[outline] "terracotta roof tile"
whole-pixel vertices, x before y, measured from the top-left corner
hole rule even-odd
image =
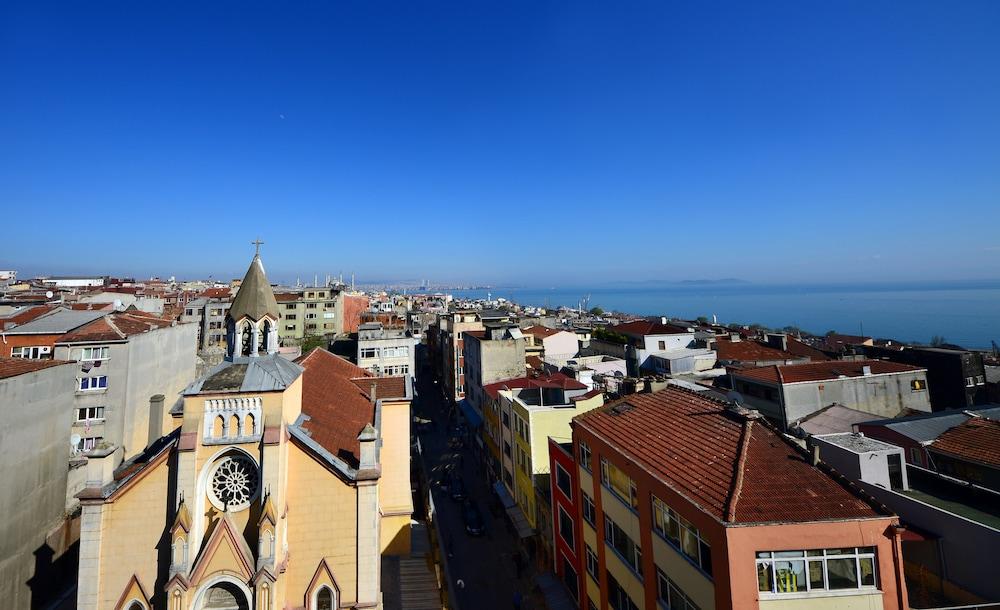
[[[174,321],[161,318],[153,314],[136,311],[128,311],[109,314],[77,328],[59,338],[58,343],[69,343],[103,341],[119,341],[131,336],[171,326]]]
[[[575,424],[597,436],[698,506],[706,513],[723,522],[742,523],[777,522],[804,522],[878,517],[887,515],[849,488],[846,481],[827,471],[810,465],[804,450],[786,440],[762,419],[750,420],[728,411],[723,403],[680,388],[670,387],[657,393],[637,394],[574,418]]]
[[[505,380],[484,386],[484,391],[493,398],[497,398],[499,390],[507,389],[542,388],[560,388],[564,390],[571,390],[586,389],[586,385],[561,373],[557,372],[549,375],[527,376]]]
[[[790,336],[787,339],[787,351],[795,356],[806,357],[814,362],[831,361],[830,357],[820,350],[813,347]]]
[[[376,392],[379,398],[405,397],[405,380],[401,377],[389,377],[377,378],[367,371],[321,348],[317,348],[294,361],[304,368],[302,392],[302,413],[310,418],[303,426],[313,440],[354,468],[358,468],[360,447],[357,437],[366,424],[374,424],[375,407],[369,396],[370,382],[375,381],[378,385]]]
[[[990,419],[982,417],[973,417],[965,422],[943,433],[930,445],[930,449],[962,459],[977,462],[995,467],[1000,467],[1000,421]]]
[[[522,333],[530,334],[538,338],[546,338],[563,331],[558,329],[554,329],[538,325],[535,325],[522,329]]]
[[[924,370],[920,367],[880,360],[866,360],[862,361],[841,361],[815,362],[793,365],[778,365],[746,369],[736,371],[735,376],[773,383],[791,383],[820,381],[837,379],[842,376],[851,377],[859,377],[864,375],[862,367],[871,366],[871,374],[888,374],[910,372]]]
[[[664,324],[659,321],[639,320],[628,322],[607,327],[607,329],[618,333],[641,336],[664,334],[684,334],[689,332],[687,328],[682,327],[670,324]]]
[[[66,364],[74,364],[74,362],[61,360],[45,359],[32,359],[0,357],[0,379],[4,379],[49,368]]]
[[[787,352],[762,345],[752,340],[742,340],[734,342],[728,338],[719,338],[713,344],[713,349],[717,352],[717,356],[720,361],[777,361],[792,360],[796,357]]]

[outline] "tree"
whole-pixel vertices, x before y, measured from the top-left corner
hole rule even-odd
[[[329,341],[323,336],[310,334],[304,337],[300,344],[303,354],[308,352],[317,347],[324,349],[328,349]]]
[[[938,335],[933,335],[930,341],[930,345],[934,347],[940,347],[946,343],[945,337]]]
[[[594,306],[596,307],[592,307],[589,311],[590,314],[596,316],[600,316],[604,314],[604,310],[600,307]]]
[[[707,317],[705,316],[699,316],[698,318],[697,316],[697,321],[701,324],[707,324],[709,321]]]
[[[825,334],[826,337],[829,337],[837,334],[837,331],[833,330],[828,330]]]

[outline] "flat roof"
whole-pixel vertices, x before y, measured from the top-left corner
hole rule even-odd
[[[863,434],[849,432],[845,433],[839,433],[819,435],[815,435],[814,438],[818,439],[851,451],[858,454],[882,451],[903,451],[900,447],[879,440],[864,436]]]

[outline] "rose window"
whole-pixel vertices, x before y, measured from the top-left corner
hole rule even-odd
[[[248,507],[255,498],[259,487],[257,468],[251,459],[242,455],[232,455],[224,458],[215,466],[210,478],[211,501],[219,508],[237,511]]]

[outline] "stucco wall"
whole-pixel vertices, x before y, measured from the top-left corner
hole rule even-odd
[[[61,522],[64,514],[67,472],[69,413],[65,406],[66,394],[72,391],[74,366],[63,365],[0,380],[0,408],[5,423],[0,428],[0,480],[5,491],[0,495],[0,556],[0,597],[5,608],[29,608],[32,602],[32,592],[28,582],[35,573],[35,551],[42,551],[43,558],[47,533]]]
[[[789,423],[796,421],[831,404],[836,403],[881,417],[896,417],[903,409],[931,412],[929,396],[927,390],[915,391],[911,390],[911,381],[917,379],[926,380],[926,372],[874,375],[828,380],[819,383],[785,384],[784,391],[786,416]]]

